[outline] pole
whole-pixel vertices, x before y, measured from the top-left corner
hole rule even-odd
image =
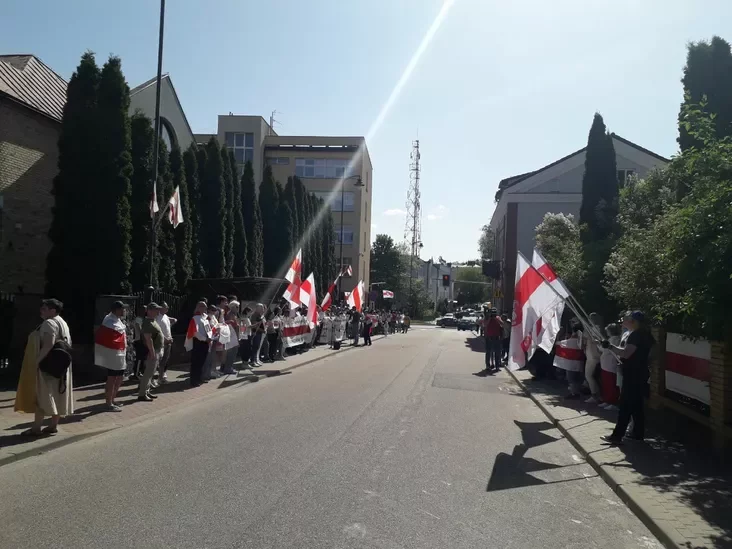
[[[341,180],[341,196],[340,235],[340,258],[339,273],[342,273],[343,271],[343,235],[344,213],[344,196],[345,178]],[[338,282],[338,295],[339,301],[342,294],[342,290],[341,281],[342,277],[339,275]]]
[[[154,177],[153,182],[156,183],[158,175],[159,140],[160,136],[160,103],[163,53],[164,33],[165,0],[161,0],[160,7],[159,41],[158,48],[158,63],[157,68],[156,91],[155,117],[154,126]],[[151,213],[149,267],[149,283],[152,288],[153,282],[153,278],[155,247],[156,221],[153,213]]]

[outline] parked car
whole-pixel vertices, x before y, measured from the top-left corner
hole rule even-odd
[[[478,331],[478,317],[471,314],[462,317],[457,323],[457,327],[458,331],[469,330],[474,331]]]
[[[457,325],[457,320],[452,313],[448,313],[436,320],[436,325],[442,327],[453,327]]]

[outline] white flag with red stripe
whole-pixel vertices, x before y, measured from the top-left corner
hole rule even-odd
[[[300,301],[307,306],[307,317],[308,323],[311,329],[317,324],[317,317],[318,315],[314,275],[312,272],[305,281],[301,285],[299,290],[300,292]]]
[[[300,249],[296,255],[284,278],[290,283],[284,292],[283,296],[286,300],[295,305],[299,305],[301,303],[300,298],[300,293],[299,289],[302,282],[302,249]]]
[[[95,360],[95,365],[113,370],[124,370],[126,366],[126,327],[121,319],[110,313],[104,318],[102,323],[95,335],[95,344],[94,348]]]
[[[383,299],[393,299],[394,297],[394,292],[387,290],[383,290],[382,295],[383,295]]]
[[[150,211],[151,218],[155,219],[154,218],[156,213],[159,212],[159,206],[157,200],[156,181],[154,181],[153,186],[152,196],[149,207]]]
[[[168,202],[169,206],[168,217],[171,224],[172,224],[175,229],[179,224],[184,222],[181,202],[179,188],[177,185],[173,194]]]
[[[571,295],[569,291],[552,267],[538,250],[534,247],[532,259],[532,266],[538,270],[539,272],[561,296],[565,299]]]
[[[349,307],[356,307],[357,311],[361,312],[363,303],[364,290],[364,286],[363,281],[359,281],[359,282],[352,292],[348,295],[348,303]]]
[[[334,282],[330,285],[326,294],[321,304],[321,309],[326,312],[332,305],[332,299],[333,293],[340,277],[340,274]]]
[[[351,277],[352,275],[352,267],[353,266],[349,265],[342,271],[341,276]]]
[[[567,371],[581,372],[584,368],[585,355],[581,348],[581,341],[577,338],[571,338],[557,343],[555,349],[554,366]]]

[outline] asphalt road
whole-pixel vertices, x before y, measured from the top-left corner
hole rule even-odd
[[[295,370],[292,374],[231,390],[183,410],[0,468],[0,548],[76,548],[441,548],[652,548],[661,546],[530,401],[521,394],[505,373],[487,379],[471,375],[482,368],[483,355],[470,349],[466,332],[424,327]]]

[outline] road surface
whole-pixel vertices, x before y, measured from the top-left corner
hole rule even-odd
[[[652,548],[661,546],[613,493],[504,372],[488,379],[471,375],[483,368],[483,354],[471,349],[472,334],[425,326],[294,370],[292,374],[233,389],[179,411],[0,468],[0,548],[149,548],[450,548]]]

